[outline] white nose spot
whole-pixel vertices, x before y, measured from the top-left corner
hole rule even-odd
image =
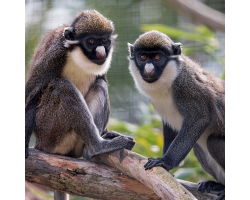
[[[99,46],[96,48],[96,52],[97,52],[102,56],[106,55],[105,54],[105,50],[104,46]]]
[[[145,70],[148,74],[149,73],[154,69],[154,65],[151,63],[147,63],[145,66]]]

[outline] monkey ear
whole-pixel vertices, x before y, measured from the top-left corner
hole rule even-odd
[[[64,36],[66,40],[74,40],[74,32],[72,27],[66,27],[65,29],[64,27],[63,36]]]
[[[174,43],[172,46],[174,54],[175,55],[180,55],[182,53],[182,49],[181,48],[182,44],[180,43]]]
[[[132,44],[128,43],[127,42],[128,46],[128,48],[131,58],[132,56],[132,55],[134,52],[134,46]]]

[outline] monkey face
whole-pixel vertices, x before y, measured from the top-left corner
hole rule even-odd
[[[111,36],[109,35],[103,35],[99,36],[91,35],[89,36],[84,38],[80,44],[80,46],[85,55],[94,63],[100,65],[102,65],[106,60],[110,52],[111,44]]]
[[[178,57],[181,53],[181,43],[174,43],[169,37],[164,34],[157,31],[149,31],[142,35],[135,41],[134,45],[129,44],[130,60],[133,60],[139,72],[141,77],[144,81],[148,83],[153,83],[158,81],[161,77],[163,72],[168,65],[173,60],[178,61]],[[164,77],[166,76],[164,73]]]
[[[149,83],[152,83],[158,80],[161,75],[165,65],[168,60],[167,56],[165,55],[167,54],[162,51],[150,51],[140,50],[136,52],[135,53],[135,62],[138,69],[143,80]]]
[[[113,45],[116,35],[112,35],[114,31],[114,27],[112,21],[106,18],[95,10],[88,10],[80,13],[73,21],[69,27],[65,27],[63,33],[64,39],[64,45],[68,50],[71,57],[75,64],[83,70],[84,72],[96,75],[101,75],[106,73],[110,65],[113,49]]]

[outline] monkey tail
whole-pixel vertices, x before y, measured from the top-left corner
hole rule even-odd
[[[69,200],[69,194],[56,190],[54,190],[54,200]]]

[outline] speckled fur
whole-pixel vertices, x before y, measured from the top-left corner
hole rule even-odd
[[[148,97],[154,106],[156,110],[162,117],[164,130],[164,149],[162,158],[150,158],[144,168],[149,169],[155,166],[161,166],[168,170],[172,169],[178,166],[193,147],[198,160],[204,169],[214,177],[217,182],[224,184],[225,178],[225,87],[225,83],[220,78],[204,69],[198,64],[182,53],[174,53],[175,48],[180,44],[175,43],[166,35],[157,31],[150,31],[143,34],[137,39],[133,45],[129,44],[130,58],[130,63],[129,70],[134,79],[136,86],[140,92]],[[163,50],[167,58],[167,62],[161,75],[155,82],[149,83],[143,80],[139,72],[144,66],[138,66],[136,60],[136,53],[145,51],[149,52],[152,51]]]
[[[164,34],[157,31],[152,30],[152,31],[147,32],[142,35],[135,41],[134,46],[136,48],[142,49],[147,48],[162,48],[171,49],[170,41],[171,41],[169,37]]]
[[[74,26],[75,24],[75,32],[77,36],[88,33],[89,34],[103,34],[107,33],[111,34],[113,32],[114,28],[113,22],[104,17],[98,12],[94,10],[87,10],[85,11],[80,13],[73,22],[72,25]]]

